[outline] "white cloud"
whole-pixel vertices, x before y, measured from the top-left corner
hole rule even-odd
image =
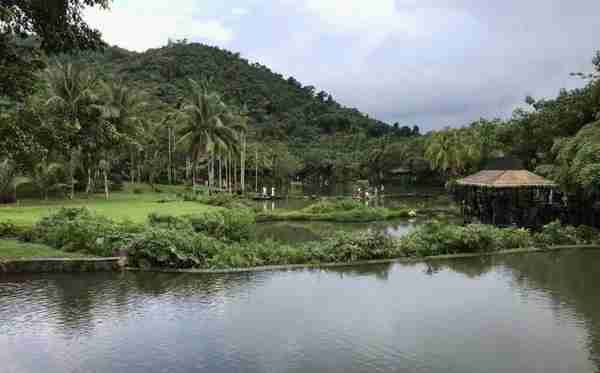
[[[94,8],[85,9],[85,17],[89,24],[101,31],[105,40],[110,44],[115,44],[127,49],[140,51],[165,45],[168,39],[184,39],[206,41],[221,44],[226,44],[234,38],[234,32],[217,19],[198,19],[194,15],[202,11],[194,0],[180,0],[175,7],[172,3],[159,0],[137,0],[126,2],[115,2],[109,12]]]

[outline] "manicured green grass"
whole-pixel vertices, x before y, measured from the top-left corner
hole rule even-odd
[[[25,243],[15,240],[10,240],[0,239],[0,260],[35,258],[65,258],[84,257],[84,254],[76,253],[69,253],[58,250],[42,244]]]
[[[154,192],[147,186],[135,186],[142,189],[143,193],[139,194],[133,193],[134,186],[127,186],[124,191],[111,193],[109,200],[105,200],[103,194],[96,194],[88,199],[79,196],[75,200],[61,199],[51,199],[47,201],[36,199],[23,200],[16,204],[0,206],[0,221],[9,221],[17,225],[25,226],[34,224],[38,219],[55,211],[62,207],[86,207],[99,214],[117,221],[128,221],[139,223],[145,222],[149,214],[155,212],[164,214],[179,215],[193,214],[217,208],[196,202],[190,202],[180,201],[159,203],[158,201],[172,198],[177,191],[184,191],[182,186],[160,186],[161,193]]]

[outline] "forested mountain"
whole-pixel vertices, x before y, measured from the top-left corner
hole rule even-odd
[[[146,91],[159,104],[152,107],[161,110],[169,106],[176,107],[181,103],[189,90],[189,79],[200,81],[208,80],[211,89],[219,93],[227,104],[247,108],[251,127],[261,131],[262,136],[287,138],[289,142],[315,142],[320,135],[341,132],[361,132],[370,137],[377,137],[385,134],[396,133],[409,136],[419,129],[393,127],[380,121],[370,118],[356,109],[343,107],[326,91],[317,91],[314,86],[303,85],[293,77],[287,78],[258,63],[252,63],[235,53],[226,50],[197,43],[170,42],[167,46],[142,53],[131,52],[117,47],[108,48],[103,52],[90,52],[76,56],[64,56],[59,59],[63,62],[81,62],[94,68],[105,79],[121,79],[130,86]]]

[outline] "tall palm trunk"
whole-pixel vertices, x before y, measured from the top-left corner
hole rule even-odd
[[[104,185],[105,199],[108,200],[109,200],[109,193],[108,182],[108,178],[107,171],[105,170],[103,170]]]
[[[172,175],[172,143],[171,134],[172,130],[171,127],[168,127],[168,178],[169,184],[173,184]]]
[[[91,168],[88,167],[88,173],[87,171],[88,176],[88,180],[86,188],[86,194],[89,195],[92,191],[92,185],[93,181],[92,172]]]
[[[242,136],[242,148],[240,166],[241,170],[240,175],[240,180],[242,192],[243,194],[245,191],[245,172],[246,144],[246,137],[244,133]]]
[[[220,154],[218,157],[218,168],[219,184],[218,186],[221,191],[223,188],[222,169],[222,159]]]
[[[258,151],[259,150],[255,149],[255,185],[255,189],[258,194]]]

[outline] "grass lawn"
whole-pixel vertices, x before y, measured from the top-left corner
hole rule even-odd
[[[19,242],[15,240],[10,240],[0,239],[0,260],[34,258],[64,258],[85,257],[85,254],[75,253],[69,253],[58,250],[45,245]]]
[[[149,213],[156,212],[177,215],[183,215],[217,208],[211,206],[203,205],[197,202],[188,202],[182,201],[159,203],[158,200],[168,198],[184,188],[180,186],[160,186],[161,193],[152,192],[148,186],[143,186],[144,192],[140,194],[133,193],[133,186],[128,185],[124,191],[111,193],[109,200],[105,200],[103,194],[96,194],[89,198],[77,198],[73,200],[63,199],[52,199],[45,201],[38,199],[32,199],[20,200],[18,204],[0,205],[0,221],[9,221],[17,225],[32,225],[40,218],[62,207],[86,207],[100,214],[117,221],[130,221],[138,223],[145,222]]]

